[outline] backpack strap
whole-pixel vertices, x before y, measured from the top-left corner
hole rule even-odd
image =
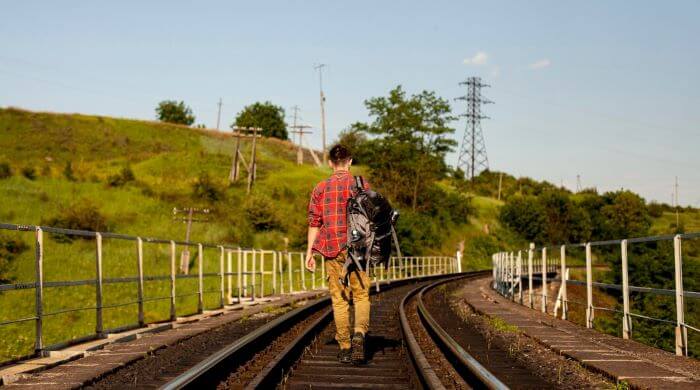
[[[362,176],[354,176],[355,182],[355,188],[357,192],[360,192],[364,191],[364,180]]]

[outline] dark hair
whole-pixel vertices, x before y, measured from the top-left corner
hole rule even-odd
[[[337,144],[331,148],[329,154],[331,161],[335,164],[345,163],[352,158],[352,156],[348,148],[340,144]]]

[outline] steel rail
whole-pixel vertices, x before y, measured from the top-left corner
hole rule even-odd
[[[197,388],[204,388],[215,387],[218,382],[223,378],[213,375],[208,374],[221,369],[236,358],[238,354],[254,346],[263,339],[269,337],[279,330],[290,324],[294,323],[305,317],[307,313],[312,312],[330,304],[330,297],[322,297],[303,307],[295,309],[260,327],[244,336],[220,350],[164,385],[160,389],[167,390],[181,389],[186,387]]]
[[[288,312],[228,345],[164,385],[160,389],[169,390],[188,388],[204,388],[215,387],[224,377],[215,374],[215,372],[231,372],[226,367],[232,365],[227,363],[235,362],[240,363],[240,354],[260,346],[265,340],[275,336],[282,329],[288,328],[307,317],[309,313],[320,310],[330,303],[330,296],[316,299],[309,305]],[[311,324],[272,361],[250,383],[267,384],[275,383],[275,379],[280,379],[280,369],[295,355],[306,347],[304,341],[315,335],[324,321],[330,321],[332,314],[330,310]],[[370,295],[379,294],[395,287],[418,281],[427,281],[446,276],[441,274],[418,277],[413,277],[397,280],[390,283],[382,283],[382,291],[376,291],[374,282],[370,288]],[[472,274],[486,275],[489,271],[480,271]]]
[[[418,286],[407,294],[402,300],[399,306],[399,310],[401,330],[408,349],[410,358],[419,381],[424,388],[433,389],[446,389],[433,369],[430,363],[421,349],[411,328],[407,317],[405,308],[406,304],[424,286]]]
[[[477,275],[472,274],[465,276],[464,275],[435,282],[422,288],[418,293],[417,301],[418,313],[429,334],[431,334],[433,339],[438,345],[459,374],[470,384],[474,384],[481,388],[504,390],[509,388],[461,347],[437,322],[427,309],[423,301],[424,294],[439,285],[463,278],[471,278]]]

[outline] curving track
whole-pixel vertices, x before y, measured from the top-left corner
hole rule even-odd
[[[229,345],[164,385],[166,389],[213,387],[230,388],[348,389],[465,388],[507,388],[465,351],[444,331],[430,313],[423,300],[424,295],[431,289],[441,284],[461,278],[471,279],[486,276],[483,272],[453,276],[410,279],[382,286],[383,291],[372,295],[371,330],[367,340],[368,363],[360,366],[344,365],[336,361],[337,346],[332,340],[334,329],[328,298],[319,299],[303,308],[297,309],[284,315]],[[434,358],[441,350],[445,357]],[[251,349],[259,350],[251,359]],[[243,360],[251,361],[243,366]],[[431,355],[428,359],[424,350]]]

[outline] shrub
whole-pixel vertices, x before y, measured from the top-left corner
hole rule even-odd
[[[35,168],[30,166],[29,166],[21,168],[21,172],[22,176],[23,176],[29,180],[35,180],[37,176]]]
[[[253,195],[248,199],[244,205],[244,210],[248,220],[254,228],[258,231],[270,230],[279,227],[280,223],[274,203],[267,196],[257,195]]]
[[[26,243],[20,240],[14,239],[5,235],[0,235],[0,284],[10,283],[12,279],[9,274],[11,263],[18,255],[28,249],[28,247]]]
[[[651,202],[651,203],[647,205],[648,212],[650,216],[654,218],[658,218],[662,216],[664,211],[664,209],[662,205],[657,202]]]
[[[193,198],[200,199],[212,202],[215,202],[222,198],[222,193],[216,186],[213,182],[210,177],[207,173],[202,173],[195,181],[193,184]]]
[[[110,231],[109,226],[106,218],[94,204],[86,200],[81,200],[70,206],[65,208],[57,215],[42,221],[41,224],[43,225],[67,229],[94,231]],[[64,242],[73,240],[76,236],[55,235],[56,240]]]
[[[72,166],[72,162],[70,160],[68,161],[67,161],[63,171],[63,175],[66,179],[70,181],[74,181],[76,180],[74,174]]]
[[[12,176],[12,171],[10,166],[9,163],[5,162],[0,162],[0,179],[3,179],[8,178]]]
[[[114,187],[120,187],[126,185],[127,183],[135,181],[135,176],[129,165],[127,165],[121,170],[119,174],[112,175],[108,177],[107,181],[109,186]]]

